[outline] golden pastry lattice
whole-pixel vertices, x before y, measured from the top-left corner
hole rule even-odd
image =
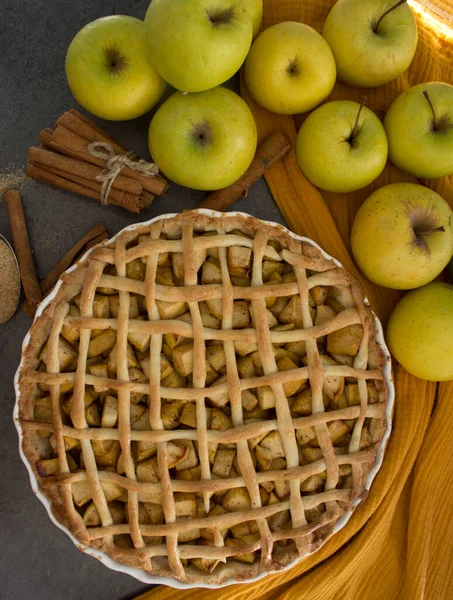
[[[138,244],[134,231],[118,237],[113,244],[95,249],[86,263],[65,276],[68,298],[55,302],[47,344],[47,373],[28,368],[23,375],[27,383],[47,384],[52,401],[53,419],[52,425],[23,418],[24,428],[53,431],[61,473],[41,480],[42,489],[58,489],[66,518],[79,540],[104,549],[119,561],[134,564],[150,572],[162,571],[162,560],[168,560],[168,572],[182,580],[187,579],[187,559],[201,558],[222,563],[240,554],[257,552],[260,571],[278,567],[278,552],[293,557],[311,551],[323,534],[364,491],[364,480],[373,462],[386,407],[385,393],[376,404],[369,404],[367,383],[383,380],[379,353],[370,361],[370,348],[374,345],[375,325],[358,284],[343,270],[316,251],[304,253],[300,242],[290,242],[283,250],[269,244],[274,229],[253,222],[254,239],[232,232],[227,220],[204,219],[210,234],[203,236],[190,212],[175,222],[162,220],[150,225]],[[193,340],[193,375],[191,388],[163,387],[159,378],[163,334],[173,334]],[[201,495],[208,515],[213,492],[246,487],[252,508],[189,519],[176,518],[175,494],[195,492]],[[352,325],[361,325],[364,332],[352,364],[323,364],[317,341],[323,336]],[[113,429],[90,427],[86,420],[84,395],[86,385],[103,386],[118,392],[118,425]],[[86,367],[91,331],[116,330],[117,379],[89,374]],[[196,440],[202,481],[174,480],[168,467],[168,441]],[[345,309],[318,326],[312,323],[309,291],[316,286],[333,286],[346,290]],[[270,330],[266,308],[266,298],[296,296],[300,297],[303,328]],[[255,470],[252,439],[274,430],[280,434],[286,468],[282,470]],[[130,382],[127,354],[128,333],[151,334],[149,382]],[[345,377],[358,383],[359,402],[353,406],[325,411],[322,388],[327,378]],[[271,388],[275,398],[275,419],[244,421],[241,393],[266,386]],[[195,402],[197,429],[164,429],[161,414],[162,399]],[[138,481],[130,444],[134,441],[156,442],[160,481]],[[208,448],[210,442],[235,445],[240,472],[233,477],[218,478],[212,477]],[[63,325],[80,328],[77,368],[72,372],[60,372],[58,345]],[[308,379],[312,396],[312,414],[293,418],[283,385],[298,379]],[[243,287],[232,284],[228,266],[228,252],[230,247],[252,249],[251,286]],[[206,387],[206,342],[211,339],[223,343],[226,361],[226,382]],[[123,475],[97,466],[92,440],[119,440],[125,469]],[[173,287],[155,283],[159,256],[165,253],[183,253],[184,282]],[[257,344],[264,375],[247,378],[239,378],[234,342]],[[273,345],[305,340],[307,365],[279,372]],[[87,528],[73,501],[72,486],[86,480],[102,525]],[[119,291],[118,319],[93,317],[94,296],[100,287]],[[115,525],[102,484],[119,484],[127,493],[127,522]],[[296,281],[263,285],[262,268],[264,259],[285,261],[295,269]],[[139,523],[139,497],[161,494],[165,523],[152,525]],[[226,546],[221,531],[247,521],[256,521],[259,535],[254,543]],[[313,426],[323,457],[307,464],[301,464],[296,432]],[[149,396],[149,430],[133,430],[130,424],[130,395],[135,392]],[[198,271],[207,250],[217,248],[222,278],[220,283],[200,285]],[[327,425],[338,420],[355,420],[346,453],[336,453]],[[207,428],[207,405],[221,406],[229,402],[233,428],[221,431]],[[200,301],[221,299],[223,317],[220,330],[203,326]],[[288,481],[289,495],[273,504],[262,505],[260,483]],[[161,318],[157,302],[186,302],[192,322]],[[233,301],[240,299],[249,301],[252,327],[232,329]],[[65,437],[79,440],[85,470],[70,473]],[[72,426],[63,424],[60,412],[60,387],[73,382],[71,413]],[[131,293],[146,297],[148,321],[129,318]],[[212,543],[178,543],[178,537],[192,530],[212,529]],[[301,483],[325,471],[325,489],[302,496]],[[126,265],[139,257],[146,263],[145,280],[139,281],[126,277]],[[289,509],[291,526],[271,531],[269,517]],[[365,418],[377,424],[372,441],[365,446],[361,441]],[[351,465],[351,481],[347,489],[338,488],[341,465]],[[69,316],[70,298],[81,291],[78,317]],[[117,546],[114,536],[129,534],[134,548]],[[324,510],[314,521],[308,522],[306,512],[323,505]],[[117,276],[103,273],[108,264],[116,266]]]

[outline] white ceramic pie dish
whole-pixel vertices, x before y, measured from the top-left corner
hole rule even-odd
[[[17,370],[14,380],[16,400],[13,412],[13,417],[19,437],[19,453],[28,471],[32,488],[35,494],[45,507],[52,522],[69,536],[77,548],[96,558],[112,570],[126,573],[144,583],[157,585],[161,584],[180,589],[187,589],[201,587],[216,589],[234,584],[255,582],[270,574],[284,571],[289,569],[309,554],[301,556],[282,569],[267,573],[263,573],[252,579],[245,582],[229,579],[220,584],[186,583],[167,577],[151,575],[142,570],[125,565],[115,561],[105,553],[83,544],[72,535],[68,529],[58,522],[52,511],[51,503],[45,495],[40,491],[38,482],[26,457],[22,448],[23,431],[19,419],[19,372],[22,366],[22,360]],[[376,338],[385,356],[384,378],[388,389],[388,399],[385,416],[386,420],[386,429],[378,448],[375,462],[366,479],[365,488],[368,491],[382,463],[386,446],[391,432],[394,401],[394,387],[392,379],[390,354],[385,343],[381,324],[374,314],[377,332]],[[262,221],[267,225],[285,230],[296,240],[310,243],[318,249],[326,259],[332,260],[341,268],[341,263],[326,253],[316,243],[309,239],[295,234],[276,222]],[[132,231],[138,226],[149,225],[158,220],[173,218],[176,214],[164,214],[148,221],[131,225],[120,231],[106,243],[111,243],[125,230]],[[236,212],[222,213],[206,209],[199,209],[199,213],[214,217],[241,217],[246,218],[252,216],[245,213]],[[337,533],[348,521],[360,500],[357,500],[345,514],[336,522],[331,535]],[[52,291],[39,306],[34,319],[39,317],[45,309],[56,296],[61,284],[60,280]],[[31,338],[28,332],[23,341],[22,352],[26,349]],[[87,257],[92,250],[91,248],[83,257]],[[74,270],[74,265],[68,271]]]

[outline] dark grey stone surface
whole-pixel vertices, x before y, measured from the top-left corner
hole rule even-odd
[[[80,552],[66,535],[53,525],[44,508],[32,492],[26,470],[19,457],[17,435],[12,419],[14,401],[13,376],[18,365],[22,341],[30,325],[30,319],[19,309],[15,316],[0,328],[0,510],[1,525],[0,548],[0,600],[77,600],[81,599],[116,600],[131,598],[147,587],[128,575],[111,571],[96,560]],[[77,106],[66,83],[64,69],[65,52],[72,38],[83,25],[99,17],[111,14],[127,14],[143,18],[148,5],[147,0],[0,0],[0,17],[2,24],[0,39],[0,175],[25,165],[28,148],[37,143],[37,135],[42,128],[52,126],[57,117],[70,107]],[[137,217],[118,208],[105,208],[92,201],[30,181],[23,187],[22,194],[29,233],[39,277],[43,277],[78,239],[97,222],[103,222],[111,235],[137,220],[144,221],[157,215],[195,207],[204,194],[173,185],[163,199],[157,199],[149,211]],[[115,123],[103,122],[102,126],[125,145],[147,157],[147,129],[150,119],[150,114],[131,122]],[[236,202],[235,210],[243,210],[265,219],[283,222],[264,181],[260,181],[251,190],[247,199]],[[0,200],[0,233],[11,241],[5,202]]]

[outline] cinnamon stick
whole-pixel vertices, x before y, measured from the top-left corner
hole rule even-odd
[[[116,153],[124,154],[128,152],[127,149],[122,146],[87,117],[75,109],[73,107],[56,122],[84,138],[90,141],[104,141],[111,144]],[[127,189],[119,185],[115,182],[125,180],[130,183],[131,178],[119,174],[114,181],[112,187],[117,187],[120,189],[141,195],[151,204],[155,197],[154,194],[146,190],[138,192],[132,190],[131,184],[128,184],[131,189]],[[166,183],[159,195],[162,195],[170,185],[162,178],[156,178]],[[143,185],[140,184],[139,180],[133,179],[132,184],[138,184],[143,190]],[[80,122],[83,122],[89,129],[83,128]]]
[[[80,136],[64,127],[58,125],[53,133],[50,144],[53,149],[68,156],[85,161],[103,168],[105,168],[106,161],[91,155],[88,150],[89,142]],[[140,182],[143,186],[143,188],[153,194],[160,196],[165,192],[168,187],[168,182],[159,176],[151,177],[147,177],[136,171],[126,166],[122,171],[123,175],[134,179]]]
[[[124,154],[128,151],[109,136],[101,129],[80,113],[74,109],[73,109],[63,114],[56,122],[55,127],[62,126],[90,142],[101,141],[109,143],[117,154]]]
[[[102,223],[98,223],[83,236],[76,243],[59,262],[44,278],[40,283],[40,290],[44,296],[52,289],[60,276],[64,272],[77,260],[80,255],[85,253],[90,243],[95,239],[95,243],[99,243],[109,237],[109,236],[105,227]]]
[[[37,279],[24,214],[20,195],[18,191],[10,190],[5,194],[14,249],[16,254],[19,266],[21,279],[26,296],[31,305],[37,306],[41,300],[42,296]]]
[[[45,149],[50,149],[51,147],[51,143],[53,131],[50,128],[46,128],[39,133],[38,138],[42,145]]]
[[[35,313],[36,313],[37,305],[33,305],[27,300],[25,300],[22,304],[22,308],[26,314],[30,319],[34,319]]]
[[[109,204],[119,206],[128,210],[132,207],[135,209],[131,212],[141,211],[149,207],[155,197],[151,194],[142,192],[140,196],[116,189],[113,186],[108,195],[107,202]],[[71,180],[97,192],[101,195],[102,184],[99,182],[84,178],[62,170],[50,167],[47,167],[47,170],[63,178]]]
[[[39,137],[39,138],[41,142],[41,148],[48,150],[50,150],[50,142],[52,134],[52,129],[48,128],[47,128],[41,132],[40,136],[43,134],[42,137],[43,138]]]
[[[140,211],[146,208],[148,208],[154,198],[152,195],[144,197],[140,197],[129,193],[112,188],[108,196],[108,204],[119,206],[131,211],[131,207],[135,208],[132,212]],[[36,167],[41,168],[50,173],[79,184],[98,193],[101,198],[101,183],[81,177],[70,172],[68,172],[52,167],[42,167],[40,164],[30,163]]]
[[[100,192],[92,189],[86,185],[66,179],[60,175],[28,162],[26,169],[26,175],[31,178],[44,183],[93,199],[100,201],[101,197]],[[145,208],[147,202],[140,197],[121,192],[124,196],[124,202],[118,205],[134,213],[138,214]],[[112,204],[116,204],[111,197],[110,199]]]
[[[28,158],[30,162],[49,168],[55,168],[66,172],[95,182],[97,177],[103,172],[102,168],[86,162],[72,158],[42,148],[34,147],[30,147],[28,154]],[[143,190],[143,186],[137,181],[119,174],[115,179],[112,187],[137,195],[141,194]]]
[[[140,195],[143,199],[147,201],[146,207],[149,207],[155,198],[155,195],[145,190],[143,190]]]
[[[198,208],[206,208],[219,211],[225,210],[241,197],[246,197],[248,189],[260,178],[269,167],[282,158],[289,152],[292,146],[284,134],[277,132],[272,134],[259,144],[254,158],[250,166],[243,176],[233,184],[226,188],[210,193],[198,206]]]
[[[106,232],[104,233],[99,235],[88,242],[81,253],[80,252],[80,257],[77,257],[74,262],[75,262],[80,259],[83,255],[87,251],[91,248],[99,244],[107,239],[109,239],[108,233]]]
[[[103,224],[99,222],[79,240],[76,243],[53,269],[49,272],[39,285],[43,298],[49,293],[63,273],[83,256],[87,250],[107,239],[109,236]],[[22,305],[23,309],[30,318],[33,318],[36,310],[36,306],[31,304],[27,299]]]
[[[128,150],[122,146],[113,138],[93,122],[89,118],[78,111],[72,107],[68,112],[75,116],[79,119],[83,121],[99,134],[105,138],[107,142],[112,143],[112,142],[125,154]]]

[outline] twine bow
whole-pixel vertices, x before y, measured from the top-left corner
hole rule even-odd
[[[148,162],[142,159],[136,160],[137,155],[133,152],[128,152],[125,154],[116,154],[113,148],[109,143],[99,141],[88,144],[88,151],[92,156],[106,161],[105,169],[95,178],[102,183],[101,190],[101,204],[108,204],[107,199],[111,190],[113,183],[124,167],[128,167],[148,177],[153,177],[159,174],[159,168],[154,163]]]

